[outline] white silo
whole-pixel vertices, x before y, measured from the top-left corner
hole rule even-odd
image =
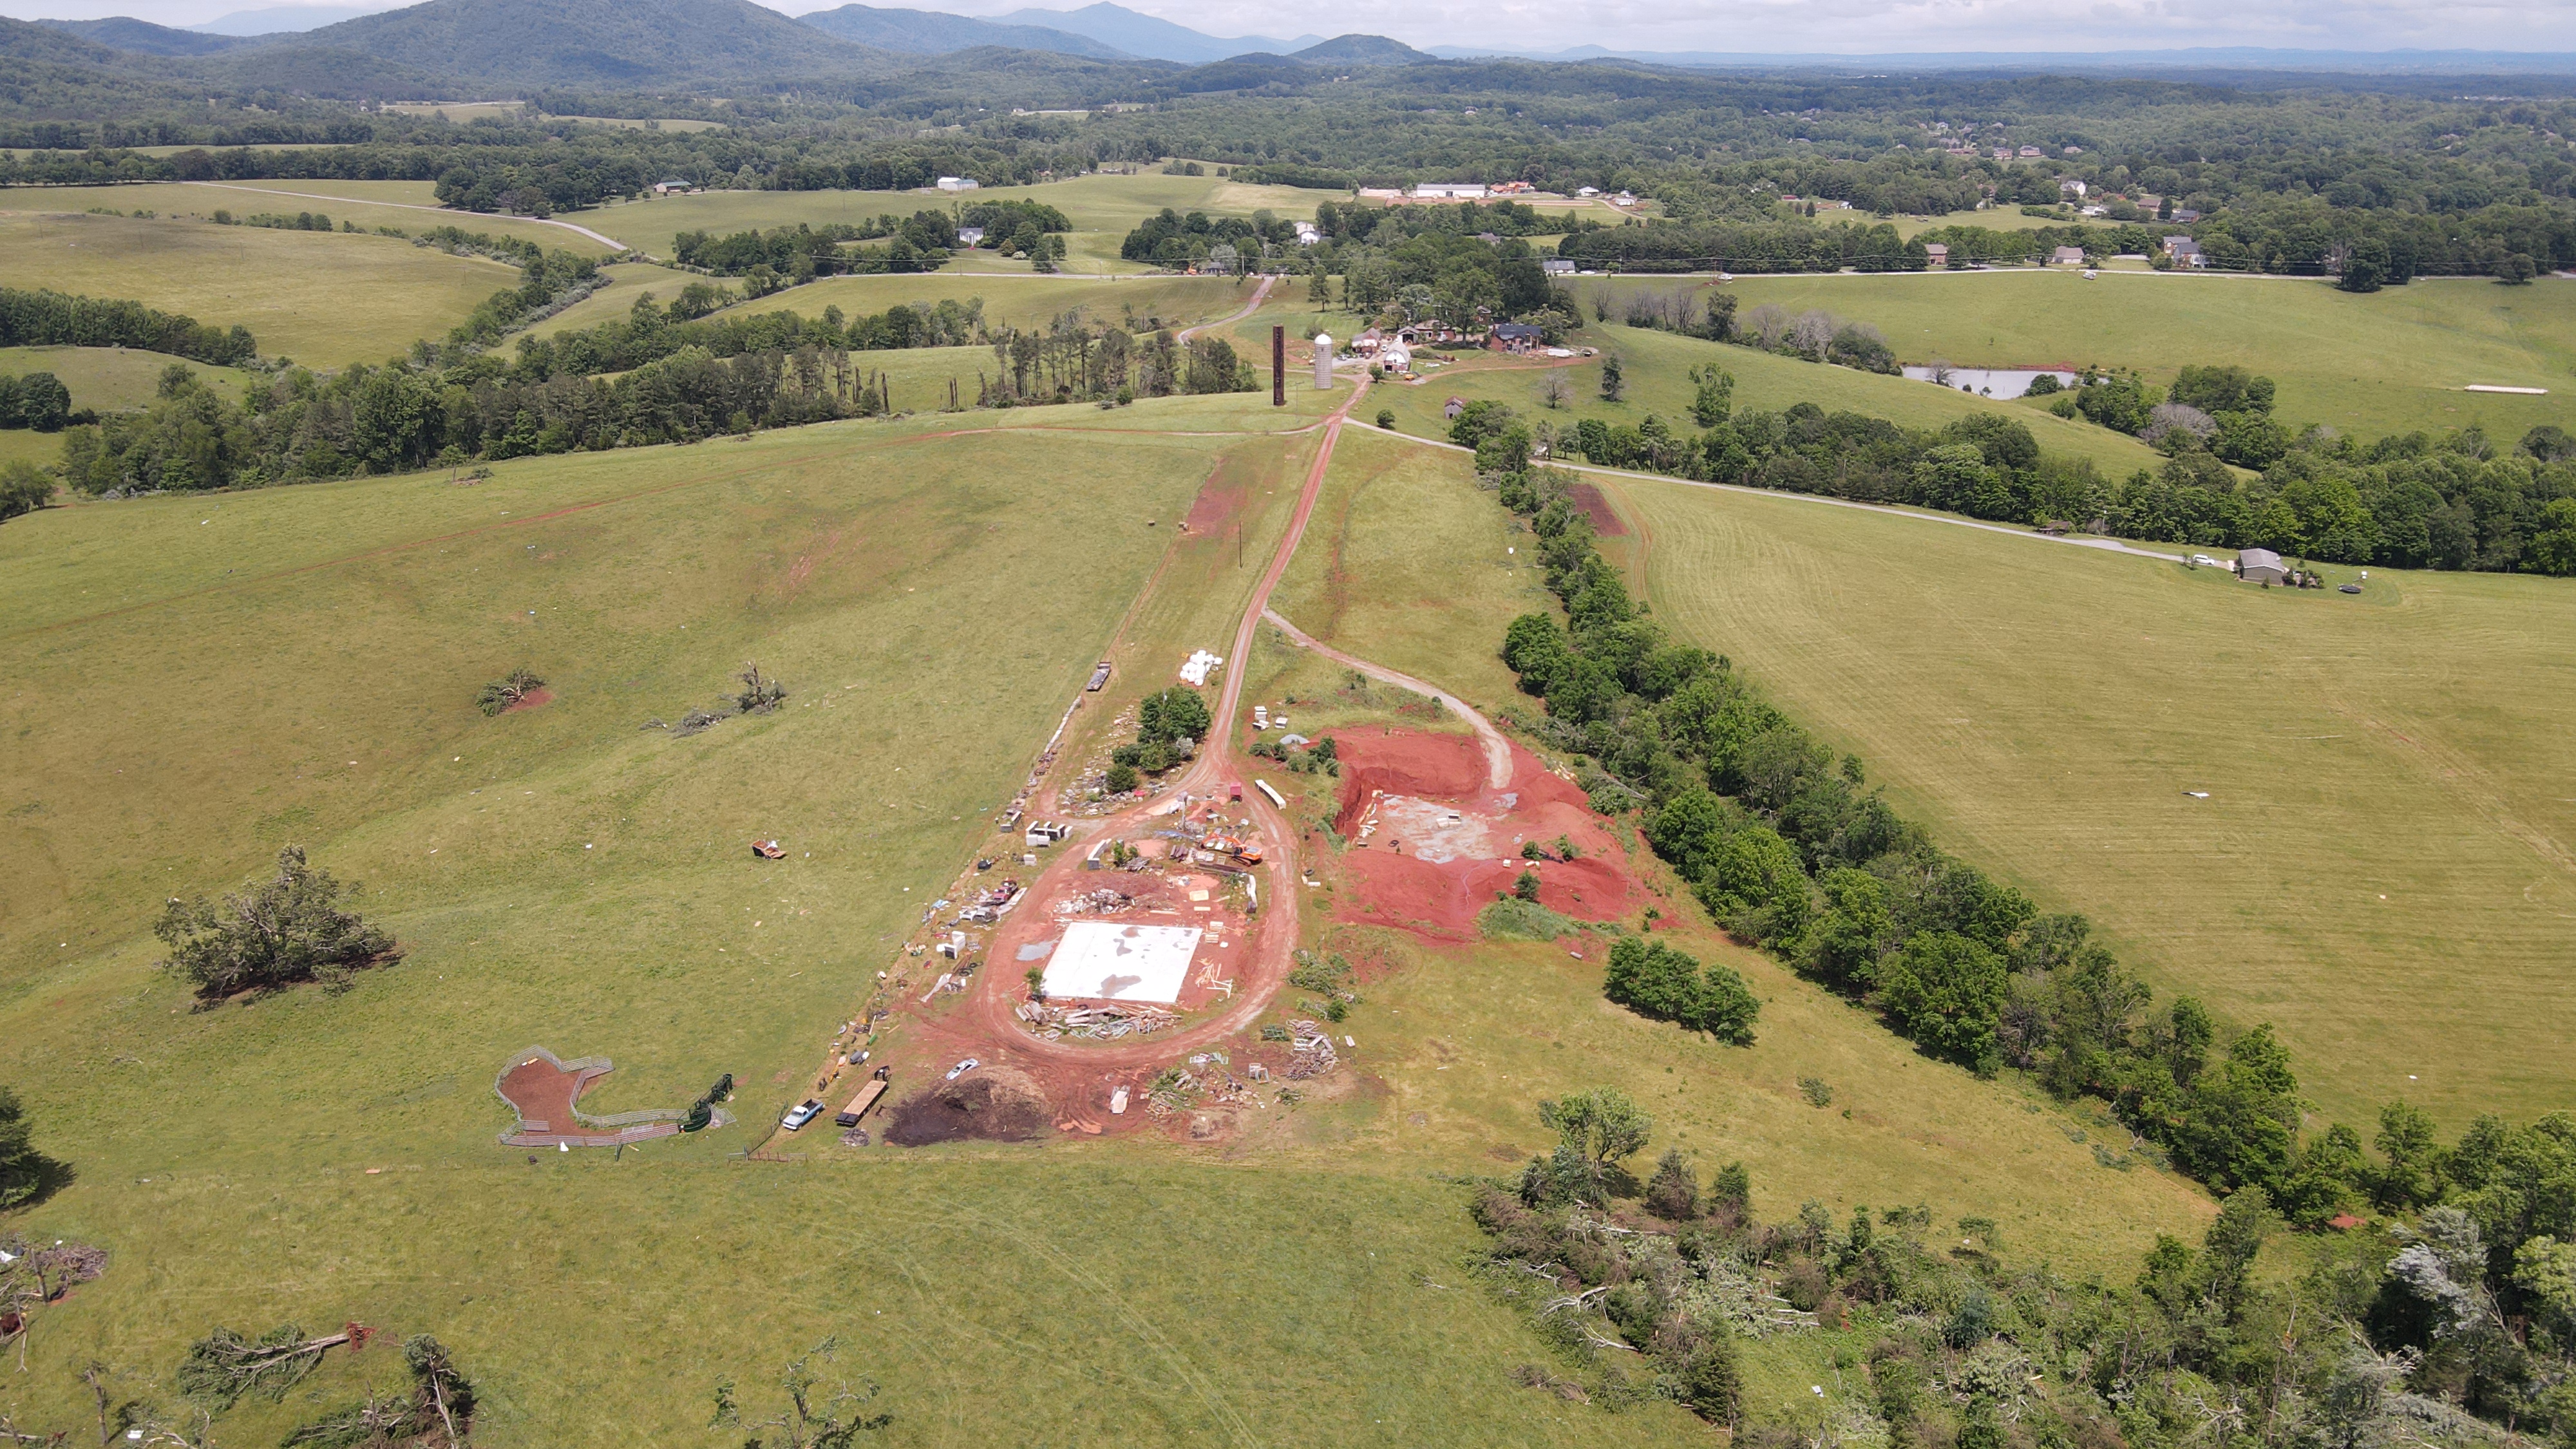
[[[1319,333],[1313,338],[1314,354],[1314,386],[1320,390],[1329,390],[1333,384],[1334,341],[1327,333]]]

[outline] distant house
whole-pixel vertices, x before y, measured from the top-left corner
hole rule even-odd
[[[981,227],[964,226],[957,228],[957,234],[962,245],[969,247],[981,246],[986,236],[986,229]]]
[[[1464,335],[1458,328],[1447,322],[1434,318],[1407,325],[1398,330],[1398,340],[1409,346],[1455,342],[1461,340]]]
[[[1495,324],[1488,334],[1486,346],[1489,350],[1525,353],[1542,345],[1541,329],[1533,325],[1514,323]]]
[[[2053,249],[2049,258],[2049,265],[2073,265],[2080,266],[2085,263],[2086,255],[2082,248],[2074,246],[2060,246]]]
[[[1573,275],[1577,269],[1577,264],[1574,260],[1565,258],[1545,258],[1540,261],[1542,272],[1549,276],[1564,276]]]
[[[1415,200],[1464,200],[1481,199],[1488,195],[1489,188],[1484,183],[1419,183],[1411,189]]]
[[[1638,204],[1638,198],[1629,191],[1623,190],[1612,198],[1612,204],[1622,208],[1630,208]]]
[[[1587,198],[1597,196],[1601,193],[1598,188],[1590,186],[1583,186],[1576,189],[1575,196]]]
[[[2025,159],[2036,159],[2041,157],[2043,153],[2040,148],[2034,145],[2026,145],[2019,148],[2017,155]]]
[[[2163,240],[2163,250],[2178,265],[2205,267],[2208,262],[2195,241],[2190,236],[2166,236]]]
[[[678,179],[670,179],[656,183],[653,188],[655,195],[685,194],[696,191],[696,187],[690,182]]]
[[[936,179],[935,188],[944,192],[960,192],[978,189],[980,184],[976,179],[951,176],[943,176]]]
[[[2080,199],[2086,196],[2088,192],[2088,183],[2079,179],[2067,179],[2060,182],[2061,193],[2070,193]]]
[[[2172,214],[2170,219],[2180,224],[2188,224],[2202,219],[2203,213],[2197,210],[2185,208],[2175,210]]]
[[[1443,406],[1444,419],[1454,420],[1462,413],[1467,405],[1463,398],[1453,395],[1446,399]]]
[[[1392,374],[1403,374],[1411,371],[1411,350],[1409,344],[1401,340],[1386,340],[1377,348],[1374,359],[1377,365]]]
[[[1994,159],[2001,161],[2007,161],[2013,159],[2014,153],[2012,148],[2003,146],[1994,147],[1992,153]]]
[[[2083,148],[2072,145],[2062,146],[2062,155],[2070,157],[2081,155]]]
[[[1375,327],[1369,327],[1352,340],[1351,346],[1353,351],[1363,356],[1370,356],[1377,352],[1384,340],[1381,331]]]
[[[2238,577],[2246,581],[2273,584],[2283,583],[2289,574],[2278,553],[2266,549],[2250,548],[2239,551],[2234,570]]]
[[[1320,242],[1321,236],[1318,228],[1314,222],[1300,221],[1292,224],[1298,244],[1302,246],[1313,246]]]
[[[1935,243],[1927,243],[1924,248],[1931,266],[1946,266],[1948,260],[1949,250],[1945,244]]]

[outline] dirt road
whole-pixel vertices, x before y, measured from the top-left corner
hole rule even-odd
[[[1376,679],[1439,701],[1443,707],[1464,718],[1478,737],[1486,759],[1488,789],[1506,790],[1512,782],[1513,764],[1509,743],[1496,727],[1475,709],[1435,686],[1336,649],[1310,637],[1274,610],[1265,609],[1262,615],[1299,646]]]
[[[1265,902],[1233,995],[1222,1012],[1179,1032],[1107,1045],[1079,1040],[1048,1041],[1032,1035],[1014,1015],[1023,987],[1015,971],[1019,948],[1059,928],[1035,908],[1007,917],[985,950],[986,968],[972,977],[963,1009],[937,1019],[917,1018],[919,1039],[941,1057],[951,1052],[1015,1068],[1046,1084],[1060,1109],[1081,1110],[1091,1087],[1105,1074],[1167,1064],[1191,1050],[1245,1031],[1267,1009],[1291,969],[1297,929],[1298,827],[1256,790],[1247,788],[1241,807],[1273,851],[1258,873]],[[1258,580],[1235,632],[1212,715],[1213,728],[1196,758],[1159,798],[1087,825],[1080,838],[1142,833],[1184,793],[1196,798],[1223,795],[1229,782],[1250,780],[1233,749],[1247,659],[1270,598],[1312,517],[1344,421],[1367,389],[1364,377],[1323,422],[1323,436],[1284,532]],[[1027,902],[1051,900],[1083,866],[1083,853],[1068,843],[1028,886]]]

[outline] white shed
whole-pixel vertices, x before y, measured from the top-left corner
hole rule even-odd
[[[2285,582],[2289,572],[2278,554],[2266,549],[2250,548],[2239,551],[2234,571],[2241,579],[2251,582],[2278,584]]]

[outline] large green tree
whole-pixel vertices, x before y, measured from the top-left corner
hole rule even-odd
[[[154,932],[172,950],[162,967],[190,984],[203,1002],[218,1002],[236,993],[318,980],[334,986],[345,985],[354,970],[392,958],[396,953],[393,937],[337,906],[343,887],[328,872],[311,868],[301,847],[290,845],[280,851],[276,876],[243,892],[226,895],[221,907],[201,896],[189,902],[171,898]]]

